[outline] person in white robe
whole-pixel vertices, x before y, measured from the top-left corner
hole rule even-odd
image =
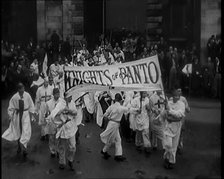
[[[149,108],[149,100],[146,92],[140,92],[140,95],[134,99],[131,105],[130,113],[133,113],[134,115],[134,121],[133,121],[135,128],[136,134],[135,141],[136,149],[140,151],[141,151],[142,147],[143,146],[146,153],[150,153],[151,151],[151,144],[149,136],[149,114],[148,114],[150,109]]]
[[[40,125],[41,131],[41,139],[43,142],[46,138],[47,131],[45,118],[46,110],[46,105],[47,101],[49,101],[53,96],[53,89],[50,87],[49,86],[48,78],[45,78],[44,81],[44,85],[38,88],[37,92],[36,93],[36,101],[35,103],[36,111],[39,115],[39,120],[38,124]]]
[[[105,131],[100,134],[101,141],[105,144],[101,152],[105,159],[107,159],[111,156],[108,153],[108,151],[112,144],[115,144],[115,155],[114,159],[117,161],[123,161],[126,159],[123,155],[122,147],[121,143],[121,139],[119,131],[120,122],[123,115],[123,114],[129,110],[129,108],[121,105],[122,101],[122,98],[120,94],[116,94],[115,97],[115,103],[110,106],[106,111],[104,115],[104,117],[108,118],[109,121],[107,127]]]
[[[162,96],[162,95],[161,91],[156,91],[149,95],[149,99],[151,103],[150,124],[150,138],[151,136],[153,150],[157,150],[158,142],[158,140],[159,138],[162,143],[163,141],[164,133],[164,127],[165,123],[164,118],[160,117],[162,116],[160,115],[163,110],[165,110],[165,100]],[[163,147],[163,142],[162,144]]]
[[[182,121],[181,119],[182,124],[181,128],[181,132],[178,146],[178,151],[177,149],[178,154],[181,154],[179,155],[183,154],[183,145],[184,133],[186,129],[185,120],[186,122],[186,117],[183,117]],[[179,88],[177,89],[180,96],[180,101],[182,101],[185,105],[185,112],[188,113],[190,112],[190,108],[187,100],[182,94],[182,92],[181,88]]]
[[[168,101],[167,108],[166,106],[167,110],[165,110],[163,116],[165,116],[166,120],[165,122],[164,137],[164,141],[163,141],[165,152],[163,158],[164,156],[164,167],[167,169],[171,169],[173,168],[175,163],[176,163],[176,153],[179,141],[180,134],[182,122],[181,121],[185,115],[185,106],[183,102],[179,100],[180,98],[179,94],[176,88],[173,91],[173,99]]]
[[[61,124],[58,125],[57,130],[56,137],[59,141],[58,145],[59,159],[59,167],[60,169],[64,169],[66,164],[66,159],[67,158],[69,167],[70,167],[70,169],[74,171],[73,163],[76,150],[76,133],[78,128],[77,127],[77,117],[76,119],[77,111],[75,102],[73,102],[72,97],[71,95],[67,95],[66,97],[65,95],[66,104],[65,108],[62,111],[60,115]],[[66,158],[66,156],[67,153],[67,157]]]
[[[18,92],[15,94],[13,96],[9,101],[8,114],[10,122],[9,127],[2,135],[2,138],[7,140],[10,141],[18,141],[18,148],[17,153],[19,154],[23,149],[23,156],[26,157],[27,155],[27,146],[30,140],[31,136],[31,120],[34,121],[35,119],[35,111],[34,104],[30,95],[23,89],[25,89],[23,84],[19,82],[18,87]]]
[[[56,138],[57,128],[56,122],[60,123],[60,112],[66,104],[64,100],[65,99],[60,98],[60,92],[58,88],[54,88],[53,91],[53,98],[47,102],[46,109],[46,116],[47,116],[45,120],[46,120],[47,124],[46,126],[47,130],[46,129],[48,136],[49,134],[49,147],[51,156],[53,159],[56,155],[58,151],[57,148],[58,142]]]

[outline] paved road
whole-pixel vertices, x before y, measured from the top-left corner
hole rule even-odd
[[[86,126],[81,128],[81,143],[77,147],[75,163],[76,172],[71,172],[68,168],[63,171],[59,171],[57,159],[50,159],[47,142],[41,142],[39,139],[39,129],[36,123],[32,123],[32,136],[29,148],[29,153],[27,161],[24,161],[22,157],[16,156],[17,143],[10,143],[2,139],[2,179],[43,179],[52,178],[56,179],[63,178],[134,178],[154,178],[159,175],[171,178],[193,178],[197,175],[203,175],[215,178],[220,177],[221,173],[221,106],[220,102],[212,100],[194,99],[188,99],[191,107],[191,113],[187,116],[187,120],[185,138],[185,145],[184,154],[181,156],[177,155],[177,164],[175,169],[167,171],[164,167],[163,169],[162,150],[155,151],[148,158],[144,153],[140,153],[136,151],[133,143],[122,142],[124,154],[127,158],[127,161],[120,163],[115,162],[112,157],[106,161],[101,157],[100,152],[103,145],[100,140],[99,135],[102,131],[94,122],[86,124]],[[6,117],[6,109],[9,101],[5,100],[2,103],[2,133],[7,128],[9,123]],[[113,147],[109,153],[114,154],[114,149]]]

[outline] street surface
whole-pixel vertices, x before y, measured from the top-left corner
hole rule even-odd
[[[79,179],[86,178],[154,178],[159,175],[164,177],[173,178],[193,178],[198,175],[214,178],[221,178],[221,105],[220,101],[207,99],[194,99],[188,99],[191,109],[191,113],[187,115],[186,122],[186,129],[184,141],[184,151],[183,155],[177,155],[177,162],[175,168],[171,170],[167,170],[163,168],[163,152],[160,145],[159,150],[155,151],[149,156],[145,156],[144,152],[140,153],[136,151],[134,143],[128,143],[122,139],[123,150],[124,156],[127,157],[127,161],[121,163],[114,161],[113,157],[114,153],[114,148],[110,149],[111,158],[107,160],[103,159],[100,153],[103,146],[99,136],[102,131],[95,122],[87,123],[80,130],[80,145],[77,145],[76,155],[74,164],[76,171],[74,172],[70,171],[68,167],[62,171],[58,169],[58,160],[50,158],[48,143],[40,141],[40,130],[37,123],[32,123],[32,135],[28,150],[29,154],[25,162],[21,156],[16,156],[17,142],[9,142],[2,139],[2,179],[50,179],[75,178]],[[7,118],[7,114],[8,100],[2,100],[2,134],[8,128],[9,122]]]

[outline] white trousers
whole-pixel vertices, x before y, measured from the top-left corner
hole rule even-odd
[[[59,159],[59,164],[64,164],[65,166],[66,162],[66,157],[68,161],[73,162],[74,160],[74,158],[76,150],[76,138],[74,134],[74,136],[68,139],[64,139],[60,138],[58,139],[59,141],[58,145]],[[67,157],[66,155],[67,153]]]
[[[115,147],[115,156],[121,156],[122,154],[122,150],[121,139],[120,134],[118,129],[115,134],[115,143],[114,141]],[[111,146],[112,144],[113,143],[108,143],[110,142],[106,143],[103,149],[103,152],[107,152]]]
[[[180,129],[177,134],[173,137],[166,135],[164,135],[164,141],[163,141],[165,152],[163,157],[165,158],[163,159],[168,159],[170,163],[171,163],[175,164],[176,162],[176,153],[179,141],[180,133]]]

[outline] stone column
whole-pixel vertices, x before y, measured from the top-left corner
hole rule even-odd
[[[201,63],[204,64],[207,62],[207,44],[208,40],[211,36],[212,35],[221,34],[221,0],[201,0],[201,35],[200,40],[201,48],[200,55]]]
[[[46,32],[45,15],[46,17],[45,1],[43,0],[37,0],[36,3],[37,3],[36,7],[37,13],[37,40],[38,42],[43,41],[47,40],[46,39],[45,35],[46,33]]]

